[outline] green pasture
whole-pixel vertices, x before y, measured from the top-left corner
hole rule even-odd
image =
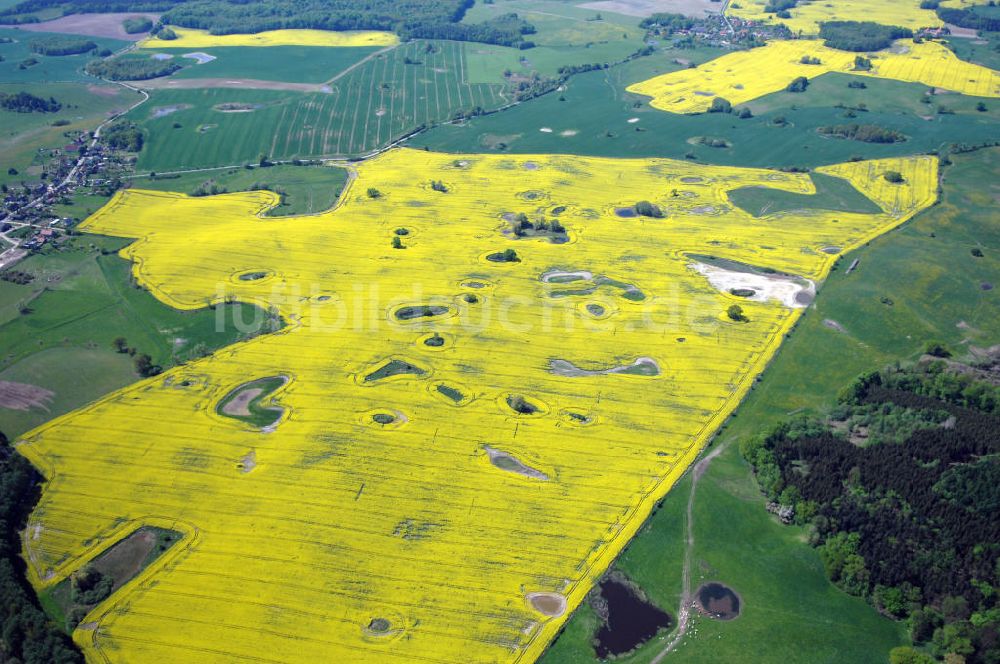
[[[243,312],[244,321],[252,321],[254,308],[247,305],[229,305],[191,312],[175,311],[157,300],[149,293],[132,284],[129,263],[115,255],[118,249],[128,244],[127,240],[90,235],[73,237],[57,248],[51,247],[18,263],[17,269],[36,275],[31,285],[17,285],[0,280],[0,379],[34,384],[56,393],[47,410],[36,408],[25,411],[0,409],[0,430],[12,437],[46,421],[138,379],[130,357],[113,351],[112,340],[124,336],[129,346],[149,355],[164,368],[233,343],[243,336],[232,323],[236,308]]]
[[[48,83],[74,81],[96,81],[82,72],[83,66],[96,57],[95,52],[68,56],[44,56],[30,52],[30,44],[32,40],[50,37],[66,37],[57,33],[31,32],[14,28],[0,28],[0,37],[7,37],[13,39],[13,43],[0,43],[0,56],[4,57],[0,64],[0,83],[10,83],[23,84],[43,82]],[[86,37],[97,45],[99,49],[105,48],[115,51],[126,46],[128,42],[106,38]],[[18,65],[29,58],[36,58],[39,63],[21,70]]]
[[[265,168],[230,168],[165,176],[159,175],[153,178],[143,176],[134,178],[132,184],[133,188],[173,191],[189,194],[198,190],[208,190],[214,185],[232,192],[249,190],[255,188],[265,188],[284,194],[284,202],[267,213],[271,216],[319,213],[334,205],[347,180],[347,171],[341,168],[326,166],[309,166],[277,165]]]
[[[805,209],[828,210],[874,214],[880,213],[881,209],[846,180],[820,173],[809,174],[817,191],[812,196],[765,187],[747,187],[729,191],[728,196],[731,202],[745,211],[755,216]]]

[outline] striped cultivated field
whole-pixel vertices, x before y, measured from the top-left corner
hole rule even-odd
[[[256,160],[262,152],[275,159],[360,155],[377,149],[423,125],[449,120],[459,111],[496,108],[506,103],[503,84],[468,84],[463,43],[415,41],[380,54],[332,78],[324,92],[300,93],[271,90],[243,90],[222,88],[157,90],[151,103],[156,107],[181,107],[171,114],[154,118],[148,107],[136,112],[149,134],[148,147],[140,157],[139,168],[160,171],[225,165]],[[250,108],[249,112],[224,112],[217,109],[223,104],[238,104]]]

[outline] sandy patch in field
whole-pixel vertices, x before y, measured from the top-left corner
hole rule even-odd
[[[145,89],[188,89],[211,88],[253,89],[272,90],[282,90],[304,92],[323,92],[323,85],[302,83],[292,83],[276,81],[267,81],[255,79],[194,78],[187,79],[158,78],[149,80],[132,82],[132,84]]]
[[[551,128],[547,127],[542,127],[538,130],[543,133],[552,133],[553,131]]]
[[[44,22],[24,24],[17,26],[9,26],[32,32],[50,32],[72,34],[95,37],[101,37],[132,41],[138,41],[146,37],[147,33],[127,34],[124,30],[122,23],[126,18],[139,17],[147,17],[155,23],[159,18],[159,14],[143,13],[103,13],[101,14],[75,14]]]
[[[566,599],[563,595],[556,593],[539,592],[537,593],[530,593],[526,596],[532,608],[546,616],[553,617],[561,616],[565,612],[567,605]]]
[[[87,88],[88,92],[99,96],[110,97],[118,96],[121,88],[108,86],[94,85],[88,85]]]
[[[640,119],[638,117],[628,118],[627,122],[631,124],[639,122]]]
[[[154,119],[164,117],[179,111],[189,109],[193,106],[189,104],[177,104],[175,105],[156,107],[152,109],[150,117]]]
[[[263,392],[262,388],[250,388],[242,391],[222,407],[222,412],[227,415],[242,417],[249,417],[251,414],[249,410],[249,404]]]
[[[719,13],[722,3],[714,3],[709,0],[601,0],[578,5],[581,8],[639,17],[646,17],[656,13],[677,13],[689,16],[700,17]]]
[[[970,28],[965,28],[950,24],[945,24],[953,37],[974,39],[978,38],[978,31]]]
[[[215,56],[202,52],[192,52],[181,55],[182,58],[195,60],[198,65],[202,65],[217,59]]]
[[[639,357],[630,364],[617,366],[604,369],[590,370],[579,367],[568,361],[560,359],[554,359],[550,361],[550,372],[558,376],[571,377],[586,377],[639,371],[638,375],[659,375],[661,371],[658,363],[653,357]]]
[[[23,411],[36,407],[48,410],[48,404],[54,396],[54,392],[34,385],[7,381],[0,381],[0,408]]]
[[[842,333],[846,333],[846,329],[842,325],[836,321],[832,319],[824,319],[822,322],[823,325],[828,328]]]
[[[561,131],[559,135],[565,137],[571,137],[576,135],[579,133],[578,130],[572,129]]]
[[[695,262],[689,266],[708,280],[711,286],[724,293],[729,293],[733,290],[754,290],[754,295],[742,299],[759,302],[776,301],[790,308],[805,308],[815,296],[815,284],[811,281],[778,274],[769,275],[731,270],[716,266]]]

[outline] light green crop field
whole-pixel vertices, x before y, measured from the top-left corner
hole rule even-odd
[[[55,113],[21,113],[0,109],[0,183],[18,182],[23,179],[32,179],[31,165],[48,161],[35,159],[38,148],[60,148],[71,142],[64,134],[71,132],[91,130],[115,110],[123,110],[140,98],[134,93],[119,87],[103,84],[98,85],[29,83],[31,84],[0,84],[0,93],[11,94],[23,91],[45,98],[53,97],[62,104],[62,109]],[[9,168],[14,168],[18,174],[8,174]],[[53,126],[57,122],[68,122],[63,126]]]
[[[24,84],[42,82],[95,81],[82,72],[84,66],[95,57],[93,53],[65,56],[45,56],[32,53],[30,49],[30,41],[48,37],[67,37],[57,33],[31,32],[9,28],[0,28],[0,37],[7,37],[13,39],[13,43],[0,43],[0,54],[4,59],[0,64],[0,83],[11,83]],[[85,37],[97,45],[99,49],[105,48],[115,51],[127,45],[125,41],[103,38]],[[39,63],[21,70],[18,65],[30,58],[35,58]]]
[[[356,155],[366,153],[399,138],[423,125],[450,120],[457,110],[497,108],[507,102],[502,84],[467,84],[463,43],[414,41],[373,58],[334,82],[330,93],[307,94],[267,90],[207,89],[154,91],[152,100],[131,115],[148,133],[147,146],[140,155],[138,169],[164,171],[238,164],[257,160],[262,152],[274,159]],[[250,112],[224,112],[216,109],[220,104],[242,103],[254,109]],[[150,117],[154,108],[177,107],[183,109],[161,117]]]
[[[846,661],[884,663],[891,648],[906,641],[905,625],[884,619],[862,601],[838,590],[826,580],[818,555],[806,543],[804,528],[782,525],[764,510],[763,498],[738,451],[738,439],[765,431],[797,412],[827,413],[834,405],[838,391],[862,373],[901,359],[916,359],[930,340],[941,340],[958,354],[1000,343],[1000,301],[983,286],[1000,284],[1000,233],[991,201],[1000,191],[1000,148],[953,156],[954,164],[946,169],[942,203],[903,226],[845,257],[758,384],[713,444],[726,446],[698,482],[694,512],[693,587],[710,579],[727,584],[741,596],[743,613],[736,620],[724,622],[697,617],[682,645],[669,655],[669,661],[687,663],[740,661],[753,643],[753,661],[780,664]],[[682,555],[666,545],[686,526],[684,511],[689,496],[690,475],[668,495],[663,505],[623,554],[616,567],[637,579],[650,597],[672,614],[676,614]],[[545,664],[596,661],[590,643],[597,618],[586,605],[575,614],[560,637],[541,660]],[[648,662],[665,644],[656,638],[623,662]],[[859,266],[848,275],[845,268],[857,258]],[[973,258],[970,251],[979,246],[984,257]]]
[[[174,74],[171,78],[242,78],[284,82],[323,83],[380,49],[373,47],[344,47],[332,48],[301,46],[274,46],[265,48],[253,47],[223,47],[197,50],[217,58],[203,64],[195,64],[194,60],[183,57],[184,51],[171,50],[164,53],[174,56],[174,60],[187,66]]]

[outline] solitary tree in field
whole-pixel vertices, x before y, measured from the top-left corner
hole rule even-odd
[[[367,196],[372,199],[376,199],[381,198],[382,194],[379,189],[370,186],[367,190]]]
[[[905,182],[905,178],[897,171],[887,171],[884,175],[884,179],[890,183],[899,184]]]
[[[746,316],[741,306],[733,303],[727,310],[727,316],[732,320],[738,322],[746,322],[749,320]]]
[[[730,113],[732,110],[732,106],[730,102],[724,98],[715,96],[709,109],[709,113]]]
[[[112,341],[112,345],[116,352],[124,354],[128,352],[128,347],[126,339],[123,337],[118,337]]]
[[[395,249],[403,249],[404,247],[401,239],[398,235],[394,235],[392,239],[392,247]]]

